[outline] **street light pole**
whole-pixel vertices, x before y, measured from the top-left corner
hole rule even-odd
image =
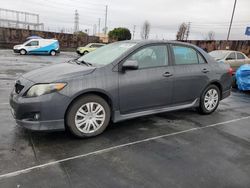
[[[236,6],[237,0],[235,0],[232,14],[229,28],[227,38],[227,42],[229,40],[231,29],[232,24],[234,16]]]

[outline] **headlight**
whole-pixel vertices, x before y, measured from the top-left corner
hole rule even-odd
[[[51,83],[49,84],[40,84],[34,85],[27,91],[26,96],[27,97],[35,97],[54,92],[62,90],[66,85],[66,83]]]

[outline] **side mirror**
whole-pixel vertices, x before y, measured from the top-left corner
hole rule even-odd
[[[231,57],[227,58],[225,59],[227,60],[233,60],[233,58],[229,58]]]
[[[134,60],[127,60],[127,62],[126,60],[122,66],[122,69],[125,70],[137,70],[139,67],[138,61]]]

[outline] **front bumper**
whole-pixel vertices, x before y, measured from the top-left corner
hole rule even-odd
[[[20,50],[16,49],[13,49],[13,52],[16,53],[20,53]]]
[[[18,94],[13,90],[10,96],[10,100],[9,100],[13,116],[15,119],[17,124],[27,129],[32,130],[40,131],[61,130],[65,129],[64,121],[64,117],[67,107],[70,102],[69,98],[57,92],[37,97],[30,98],[26,98],[22,96],[27,90],[30,86],[25,85],[24,89]],[[32,85],[30,83],[26,85]],[[26,81],[29,82],[31,81]]]

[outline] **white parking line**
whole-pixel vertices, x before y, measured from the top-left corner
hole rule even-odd
[[[39,165],[34,166],[20,170],[0,175],[0,179],[3,179],[12,177],[27,173],[31,171],[36,169],[43,168],[54,165],[64,162],[72,160],[86,157],[94,155],[106,153],[111,151],[119,149],[125,147],[142,143],[167,137],[181,134],[204,129],[213,127],[217,126],[231,123],[236,122],[242,120],[249,119],[250,117],[250,116],[246,116],[248,117],[244,117],[227,121],[213,124],[202,127],[198,127],[189,129],[188,130],[180,131],[174,133],[166,134],[141,140],[136,141],[111,147],[110,147],[92,152],[71,157],[46,163]]]
[[[0,103],[0,105],[8,105],[10,103]]]
[[[0,88],[0,90],[10,90],[14,88],[9,87],[5,87],[7,88]]]

